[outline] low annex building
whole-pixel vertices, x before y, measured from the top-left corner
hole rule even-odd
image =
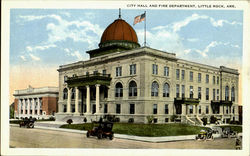
[[[15,90],[13,94],[15,98],[14,103],[14,108],[15,112],[14,114],[15,118],[21,118],[33,116],[31,117],[39,119],[45,118],[44,119],[48,118],[52,116],[57,112],[58,94],[58,87],[50,87],[34,88],[30,86],[26,89],[20,90]]]
[[[205,117],[209,120],[212,115],[218,118],[222,122],[227,123],[232,120],[239,121],[238,108],[238,91],[239,75],[238,70],[229,68],[223,66],[217,67],[193,62],[177,58],[175,54],[162,51],[145,46],[141,47],[138,41],[136,33],[132,27],[125,21],[119,17],[105,29],[102,35],[98,49],[87,51],[90,56],[90,60],[77,62],[71,64],[61,65],[58,70],[59,74],[59,90],[58,113],[55,115],[57,120],[65,121],[70,118],[81,123],[86,116],[88,122],[98,119],[107,115],[114,115],[122,122],[127,122],[133,118],[134,122],[146,123],[149,116],[153,117],[155,123],[164,123],[171,122],[171,117],[175,116],[177,121],[186,122],[193,124],[198,123],[202,123],[201,118]]]

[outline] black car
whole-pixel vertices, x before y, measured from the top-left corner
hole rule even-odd
[[[113,139],[114,133],[112,130],[113,126],[113,123],[109,122],[99,122],[99,123],[98,127],[94,127],[92,130],[88,130],[86,136],[88,137],[93,136],[97,136],[98,139],[105,138],[109,138],[111,140]]]
[[[23,127],[30,128],[34,128],[34,124],[35,120],[36,119],[30,118],[25,117],[22,121],[19,122],[20,129],[23,125]]]

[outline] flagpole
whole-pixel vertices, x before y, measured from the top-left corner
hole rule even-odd
[[[145,14],[144,27],[144,46],[146,46],[146,12],[145,10]]]

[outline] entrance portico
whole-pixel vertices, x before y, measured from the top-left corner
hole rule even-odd
[[[96,74],[79,76],[68,77],[66,82],[67,84],[68,93],[67,106],[67,113],[72,113],[71,110],[71,106],[72,98],[71,100],[72,94],[72,90],[74,87],[75,93],[75,99],[74,103],[75,107],[75,111],[74,113],[75,115],[79,115],[84,112],[84,115],[89,115],[93,113],[97,115],[101,114],[100,107],[100,87],[104,85],[104,88],[109,88],[106,86],[109,86],[111,80],[110,75],[106,74],[94,73]],[[85,103],[86,105],[86,110],[81,112],[79,110],[79,99],[83,99],[84,98],[79,98],[79,90],[81,89],[85,91],[86,90],[85,94],[86,100],[84,103],[82,100],[82,104]],[[92,104],[92,107],[91,106],[91,98],[92,100],[94,99],[95,100],[95,104]],[[82,90],[82,97],[84,93]],[[94,106],[95,105],[95,111],[94,113]],[[91,113],[91,107],[93,111]],[[106,91],[108,90],[103,90]]]

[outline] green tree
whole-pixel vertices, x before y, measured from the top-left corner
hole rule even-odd
[[[14,118],[14,103],[10,105],[9,108],[9,118],[12,119]]]

